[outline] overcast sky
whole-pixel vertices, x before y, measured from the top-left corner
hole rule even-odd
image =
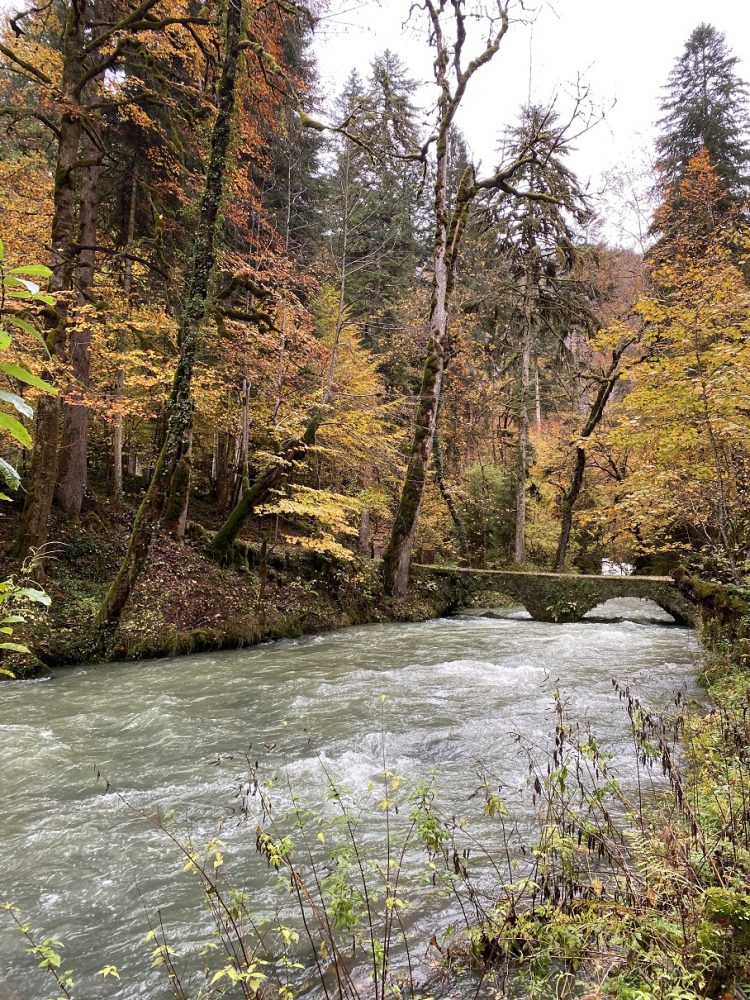
[[[605,111],[605,120],[579,139],[573,165],[581,177],[599,191],[604,173],[612,167],[624,167],[640,162],[651,149],[663,86],[692,29],[707,20],[726,35],[729,46],[740,61],[738,72],[750,79],[750,0],[713,0],[712,4],[691,0],[526,0],[526,8],[534,7],[524,21],[514,20],[495,59],[473,79],[459,122],[474,153],[489,167],[494,163],[498,138],[505,126],[514,121],[531,88],[532,100],[545,104],[555,98],[564,114],[579,78],[588,86],[593,104]],[[388,47],[398,53],[416,81],[430,81],[432,60],[422,21],[404,25],[412,0],[330,0],[315,42],[324,94],[337,92],[353,67],[366,75],[371,57]],[[434,101],[434,89],[427,86],[421,91],[424,106]],[[518,4],[516,17],[524,17]]]

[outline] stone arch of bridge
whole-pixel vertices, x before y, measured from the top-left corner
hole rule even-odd
[[[612,598],[631,598],[651,600],[674,619],[677,624],[691,626],[696,624],[698,609],[677,588],[670,577],[622,577],[493,570],[475,570],[470,568],[426,566],[420,570],[451,577],[455,586],[457,605],[469,597],[476,597],[484,591],[501,592],[523,605],[535,620],[553,622],[578,622],[592,609]]]
[[[652,609],[655,611],[660,610],[670,616],[673,622],[676,622],[675,613],[673,609],[668,606],[668,602],[655,600],[654,598],[637,595],[630,595],[632,600],[636,600],[645,605],[644,611],[648,612]],[[611,602],[619,600],[619,597],[610,597],[605,600],[597,602],[589,611],[584,613],[583,618],[592,612],[596,612],[598,617],[600,610],[605,617],[606,613],[615,610],[608,607]]]
[[[641,588],[624,589],[614,594],[600,594],[584,588],[548,587],[538,588],[515,584],[505,583],[502,588],[495,586],[490,588],[487,584],[480,585],[475,594],[483,589],[499,589],[519,602],[536,621],[565,623],[580,622],[589,612],[613,599],[628,598],[650,602],[670,616],[677,625],[694,626],[695,620],[691,609],[675,590],[673,595],[668,590],[664,593],[643,593]]]

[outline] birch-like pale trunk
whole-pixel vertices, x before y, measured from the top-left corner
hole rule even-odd
[[[493,25],[485,50],[465,66],[461,62],[466,38],[466,13],[458,0],[451,5],[455,39],[452,43],[442,30],[446,6],[442,1],[424,0],[431,27],[431,41],[435,49],[434,74],[439,91],[433,207],[434,221],[432,288],[428,321],[429,336],[405,477],[388,544],[383,557],[384,588],[387,594],[397,598],[405,596],[408,587],[410,564],[424,492],[432,456],[448,347],[448,312],[458,254],[472,201],[480,190],[502,187],[508,178],[500,175],[478,182],[472,166],[465,171],[455,195],[453,207],[449,209],[449,146],[453,123],[470,81],[476,72],[494,57],[508,28],[507,3],[497,0],[497,24]]]

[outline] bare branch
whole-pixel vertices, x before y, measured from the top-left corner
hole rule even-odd
[[[41,112],[31,108],[24,107],[0,106],[0,115],[18,120],[25,118],[32,118],[37,120],[54,133],[58,139],[60,135],[60,131],[57,125]]]
[[[9,24],[17,38],[24,36],[26,32],[20,25],[21,21],[35,14],[39,14],[49,9],[52,5],[52,0],[47,0],[47,2],[37,7],[33,7],[22,10],[13,15],[9,19]]]
[[[87,251],[105,254],[115,257],[133,261],[142,265],[165,280],[169,280],[169,275],[145,258],[131,252],[119,249],[115,247],[110,247],[94,244],[76,244],[72,249],[77,253],[83,251]]]

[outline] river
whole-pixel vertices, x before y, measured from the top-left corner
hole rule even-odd
[[[527,760],[517,743],[544,746],[554,725],[552,691],[558,687],[572,716],[590,723],[628,780],[629,723],[610,681],[628,681],[644,703],[657,708],[670,702],[676,691],[696,699],[700,650],[695,632],[663,625],[665,617],[654,605],[624,599],[606,605],[615,620],[558,625],[531,621],[522,610],[492,613],[473,612],[421,624],[382,624],[218,654],[70,669],[43,680],[4,684],[0,690],[2,891],[39,930],[64,942],[64,967],[76,970],[77,996],[84,998],[168,997],[162,974],[151,969],[145,935],[159,910],[176,946],[188,944],[202,920],[200,897],[173,844],[96,779],[97,768],[135,808],[151,816],[174,810],[199,843],[208,839],[223,816],[228,866],[263,906],[270,905],[272,880],[255,852],[254,824],[237,816],[238,788],[246,778],[245,755],[279,771],[295,790],[323,799],[323,765],[357,794],[367,795],[368,784],[384,767],[409,778],[433,772],[448,810],[467,812],[481,771],[506,790],[521,829],[530,819]],[[5,1000],[42,1000],[54,986],[24,953],[23,942],[5,915],[0,914],[0,996]],[[450,913],[423,914],[424,930],[445,925]],[[106,963],[118,966],[120,981],[95,975]]]

